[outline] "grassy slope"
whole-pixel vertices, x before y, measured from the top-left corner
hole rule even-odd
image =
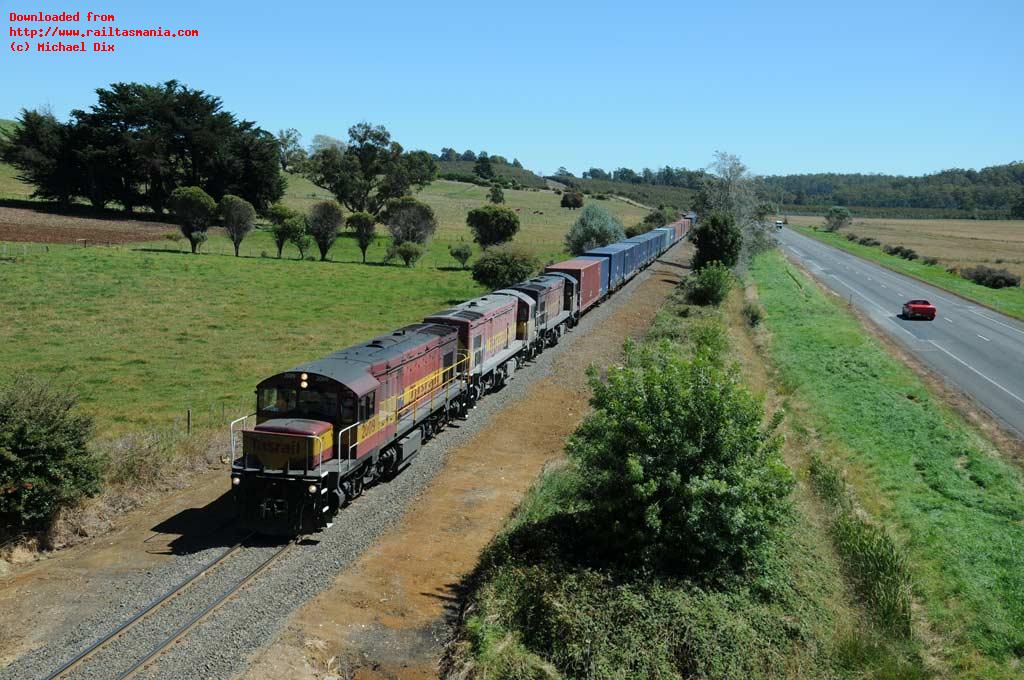
[[[854,483],[870,510],[895,529],[910,556],[918,594],[935,629],[954,642],[944,650],[955,671],[969,677],[1016,677],[1019,658],[1024,654],[1024,480],[1019,469],[1003,461],[982,438],[953,413],[933,400],[919,379],[864,333],[853,318],[808,282],[800,288],[789,275],[782,255],[774,253],[759,258],[752,270],[773,338],[771,354],[783,380],[803,402],[813,405],[801,426],[814,430],[852,474]]]
[[[31,247],[25,260],[1,269],[0,305],[5,317],[0,327],[0,365],[28,370],[80,387],[86,408],[98,416],[102,434],[164,425],[193,407],[202,424],[220,419],[222,404],[229,415],[250,406],[253,384],[265,375],[388,330],[418,321],[426,314],[483,292],[466,271],[454,271],[446,244],[471,238],[464,222],[465,211],[486,201],[484,188],[454,182],[437,182],[419,195],[436,209],[441,224],[427,256],[413,269],[362,264],[353,238],[340,238],[329,263],[297,261],[290,245],[283,261],[259,258],[260,252],[276,253],[268,232],[251,233],[242,246],[243,258],[212,255],[231,253],[231,244],[216,231],[198,258],[175,253],[180,246],[168,241],[132,248],[83,250],[69,246]],[[548,260],[561,256],[563,234],[578,213],[557,208],[557,196],[549,192],[506,191],[509,206],[522,208],[523,226],[517,240]],[[322,191],[292,176],[287,202],[300,209],[325,196]],[[639,219],[643,211],[618,202],[606,202],[623,217]],[[370,248],[370,260],[381,260],[385,246],[382,240]]]
[[[618,577],[605,582],[602,569],[590,569],[557,560],[534,559],[537,545],[573,542],[557,535],[560,527],[573,524],[559,519],[579,509],[572,499],[577,478],[570,466],[545,473],[488,549],[470,583],[472,604],[453,665],[474,667],[473,677],[501,678],[548,677],[671,678],[675,677],[756,678],[833,678],[850,669],[860,677],[908,677],[897,672],[889,676],[864,674],[865,656],[875,661],[885,655],[876,650],[873,635],[850,606],[838,563],[806,488],[796,490],[797,526],[780,549],[780,562],[762,580],[740,580],[721,587],[700,587],[688,581],[643,574],[634,579]],[[692,350],[692,337],[717,322],[674,297],[658,314],[647,338],[677,340],[684,355]],[[735,294],[726,314],[735,338],[746,336],[739,317],[740,296]],[[908,667],[890,660],[890,668],[903,671]]]
[[[878,247],[864,246],[847,240],[842,234],[828,233],[797,225],[790,225],[798,232],[885,266],[893,270],[916,278],[992,308],[1008,315],[1024,320],[1024,288],[991,289],[974,283],[949,272],[941,265],[927,265],[920,261],[910,261],[891,255],[886,254]]]
[[[581,189],[595,193],[603,193],[624,196],[649,206],[670,205],[682,210],[688,210],[692,204],[696,192],[689,189],[677,187],[649,185],[635,185],[627,183],[604,180],[582,179],[575,180]]]

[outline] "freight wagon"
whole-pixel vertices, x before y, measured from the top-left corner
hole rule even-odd
[[[567,275],[577,282],[578,293],[574,312],[577,317],[592,306],[600,301],[607,290],[608,272],[608,263],[606,259],[597,260],[580,258],[569,260],[545,267],[545,273],[558,273]]]

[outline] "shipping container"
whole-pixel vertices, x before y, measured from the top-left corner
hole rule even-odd
[[[624,265],[625,255],[624,249],[611,246],[599,247],[587,251],[582,257],[587,257],[603,259],[608,262],[608,279],[607,286],[609,291],[615,291],[622,285],[625,279],[624,273],[625,271]]]
[[[607,282],[607,264],[605,259],[592,259],[576,258],[570,260],[550,265],[545,268],[545,273],[559,273],[566,274],[574,278],[577,283],[577,296],[578,304],[577,315],[584,312],[599,301],[602,296],[602,278]],[[606,274],[602,277],[602,268]],[[607,290],[606,282],[603,290]]]

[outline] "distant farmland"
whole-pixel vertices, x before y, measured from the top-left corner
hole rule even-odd
[[[975,220],[855,218],[851,227],[843,231],[874,238],[887,245],[901,245],[914,249],[919,255],[937,257],[944,266],[969,266],[979,264],[995,267],[1003,267],[1017,274],[1024,274],[1024,220]],[[823,218],[810,216],[789,216],[790,223],[802,226],[821,226],[824,222]]]

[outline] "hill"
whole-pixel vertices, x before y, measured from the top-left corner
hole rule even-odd
[[[537,175],[531,171],[508,164],[494,163],[493,167],[497,176],[517,181],[521,186],[542,189],[547,188],[547,183],[544,178]],[[471,161],[438,161],[438,166],[441,177],[447,174],[458,175],[473,175],[475,162]]]

